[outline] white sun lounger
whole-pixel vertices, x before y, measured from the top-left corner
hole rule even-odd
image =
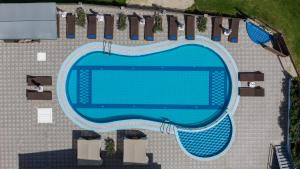
[[[126,164],[148,164],[149,159],[148,158],[146,154],[146,150],[147,140],[145,139],[129,139],[125,138],[124,141],[123,163]]]

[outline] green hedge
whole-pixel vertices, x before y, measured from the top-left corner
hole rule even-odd
[[[197,28],[199,32],[204,32],[207,28],[206,24],[207,26],[207,18],[203,16],[198,16],[197,19]]]
[[[121,30],[122,31],[126,29],[127,28],[127,24],[126,19],[127,21],[127,16],[125,14],[121,13],[120,12],[119,17],[117,22],[117,26],[118,30]]]
[[[154,17],[154,21],[155,21],[154,25],[154,29],[153,27],[155,33],[158,32],[159,32],[163,31],[162,22],[162,18],[159,14],[155,14]]]
[[[113,139],[109,137],[108,136],[105,140],[105,150],[107,153],[108,157],[112,157],[114,156],[116,151],[115,148],[115,144]]]
[[[294,163],[296,168],[300,168],[300,107],[300,98],[299,96],[300,82],[296,79],[292,81],[291,92],[291,100],[290,119],[290,130],[291,144],[291,148],[293,160]]]
[[[81,7],[80,7],[76,9],[76,13],[77,15],[76,20],[76,24],[79,26],[84,27],[86,23],[86,15],[84,9]]]

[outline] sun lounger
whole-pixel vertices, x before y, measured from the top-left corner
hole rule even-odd
[[[130,30],[129,28],[130,39],[133,40],[139,40],[139,20],[138,16],[134,15],[129,15],[131,16],[128,16],[129,20],[129,24]]]
[[[261,96],[261,97],[265,95],[264,88],[263,88],[259,86],[254,88],[246,87],[239,87],[239,95],[242,96]]]
[[[87,38],[90,39],[96,39],[96,24],[97,22],[96,15],[92,14],[88,14],[90,15],[87,15]]]
[[[56,15],[57,19],[56,17],[57,21],[56,19],[57,23],[57,36],[59,39],[60,35],[60,15],[58,14]]]
[[[31,90],[27,89],[26,92],[27,101],[28,100],[52,100],[52,92],[50,91],[37,92],[36,90]]]
[[[99,139],[89,139],[79,138],[77,141],[77,164],[80,166],[100,166],[103,162],[103,161],[100,156],[101,150],[101,140]]]
[[[195,38],[195,17],[191,15],[185,15],[185,38],[188,40],[194,40]]]
[[[178,26],[177,21],[176,23],[177,18],[171,15],[169,15],[168,18],[168,39],[171,40],[177,40]]]
[[[154,39],[154,17],[152,16],[144,16],[145,20],[144,35],[144,39],[148,41],[153,41]]]
[[[114,16],[113,16],[109,14],[105,14],[104,17],[105,22],[104,31],[104,38],[107,39],[113,39],[114,22]]]
[[[228,38],[228,42],[229,41],[233,43],[237,43],[238,41],[239,25],[239,23],[240,19],[238,18],[233,18],[229,19],[229,30],[230,28],[232,32],[230,34]]]
[[[238,75],[240,81],[249,81],[247,82],[254,81],[264,81],[264,73],[260,72],[261,71],[257,71],[255,72],[239,72]]]
[[[75,15],[71,14],[73,13],[68,13],[66,17],[66,37],[70,39],[74,39],[75,37]]]
[[[37,86],[41,85],[43,86],[48,85],[52,85],[52,77],[50,76],[33,76],[27,75],[27,84],[30,86],[35,86],[33,85]]]
[[[147,140],[146,138],[140,139],[131,139],[125,138],[124,141],[123,163],[126,165],[137,164],[148,164],[149,160],[146,154],[146,150]]]
[[[212,17],[212,34],[211,39],[214,41],[219,41],[221,40],[222,28],[222,17]]]

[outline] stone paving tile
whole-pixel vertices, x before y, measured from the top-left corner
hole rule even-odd
[[[32,44],[18,44],[0,43],[0,53],[1,57],[0,70],[0,169],[19,169],[20,155],[32,153],[72,149],[72,130],[80,130],[64,114],[58,104],[55,91],[55,85],[45,88],[53,91],[53,101],[27,101],[25,95],[26,83],[25,78],[26,74],[35,75],[53,75],[53,84],[56,84],[56,77],[61,64],[68,55],[79,46],[89,42],[98,41],[103,41],[103,23],[97,23],[97,40],[87,40],[85,28],[76,27],[76,38],[72,40],[65,38],[65,19],[61,17],[60,38],[54,41],[44,41]],[[215,169],[219,168],[234,169],[254,169],[267,168],[269,148],[269,144],[278,144],[283,140],[282,129],[279,124],[280,106],[284,96],[281,90],[284,74],[277,57],[251,42],[245,29],[245,25],[242,21],[240,25],[239,44],[229,43],[223,35],[221,43],[231,54],[235,60],[240,71],[252,71],[259,70],[265,73],[265,82],[260,84],[265,88],[266,96],[261,98],[241,98],[238,108],[234,116],[236,131],[234,143],[228,152],[218,159],[210,161],[200,161],[192,159],[183,153],[179,147],[174,136],[145,130],[143,131],[148,135],[149,141],[147,152],[152,153],[154,162],[160,164],[162,169],[201,169]],[[163,32],[155,34],[155,42],[147,42],[143,40],[143,27],[140,25],[140,41],[129,41],[128,28],[124,31],[118,31],[115,26],[113,43],[123,45],[140,45],[167,40],[167,26],[166,17],[164,17]],[[53,124],[37,124],[37,107],[53,107]],[[86,11],[91,8],[101,13],[114,13],[116,22],[117,14],[121,11],[116,7],[105,7],[90,5],[83,5]],[[47,62],[36,62],[36,52],[47,52]],[[211,28],[211,21],[209,17],[208,22],[208,28],[206,32],[196,34],[210,38]],[[75,11],[76,5],[59,5],[60,8],[69,12]],[[116,139],[116,132],[100,133],[103,138],[110,137]],[[135,10],[140,15],[153,14],[153,11]],[[178,16],[180,21],[183,21],[183,14],[170,13]],[[123,11],[127,14],[132,14],[133,10],[127,9]],[[223,22],[224,27],[228,22],[225,18]],[[63,163],[62,159],[57,161],[53,162]],[[46,159],[51,159],[50,153]],[[183,31],[178,35],[184,35]]]

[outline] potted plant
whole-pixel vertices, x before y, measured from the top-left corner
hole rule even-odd
[[[117,26],[118,30],[121,30],[122,31],[126,29],[127,27],[127,22],[126,24],[127,16],[125,14],[121,13],[120,12],[119,17],[117,22]]]
[[[108,157],[113,157],[116,151],[115,148],[115,144],[113,139],[109,137],[108,136],[105,140],[105,150],[107,154]]]
[[[197,19],[197,28],[199,32],[204,32],[207,28],[206,24],[207,26],[207,18],[203,16],[198,16]]]
[[[159,14],[155,14],[154,16],[154,20],[155,24],[154,22],[154,28],[153,28],[155,33],[158,32],[159,32],[163,31],[162,22],[162,18]]]
[[[78,7],[76,10],[76,17],[77,15],[76,20],[76,24],[79,26],[84,27],[86,22],[86,15],[84,9],[82,7]]]

